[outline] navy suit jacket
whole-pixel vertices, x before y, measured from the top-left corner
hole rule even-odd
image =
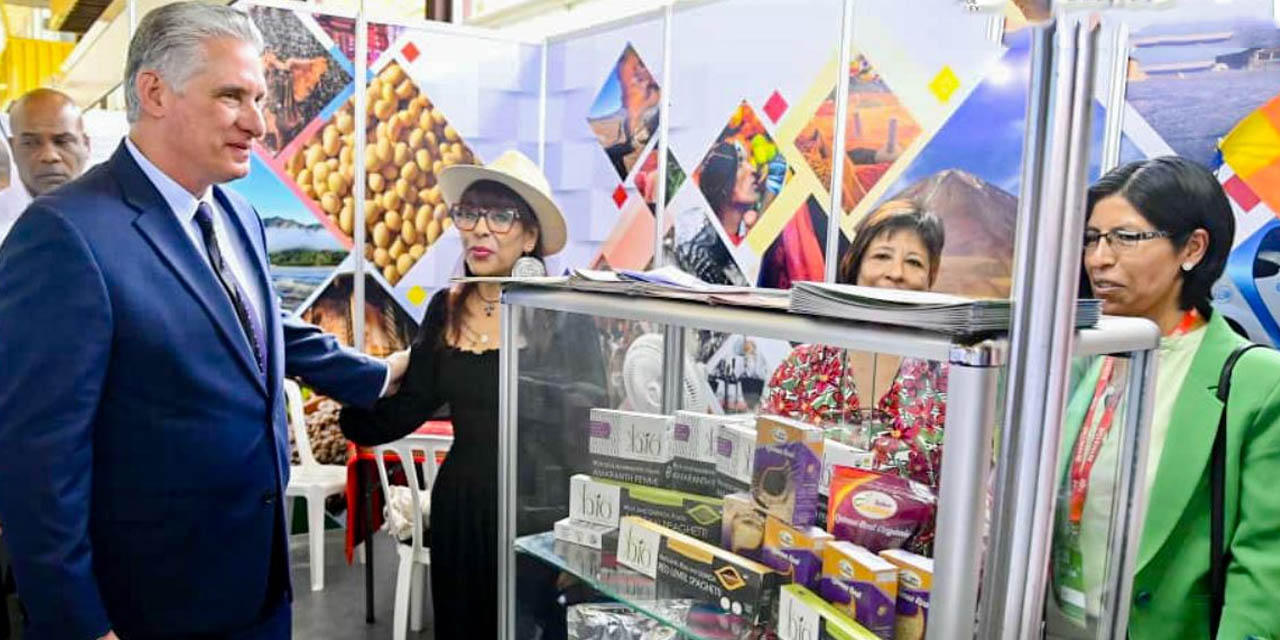
[[[123,637],[219,635],[253,626],[268,599],[267,584],[273,558],[288,558],[272,532],[284,523],[281,497],[289,475],[288,435],[281,380],[296,376],[343,403],[370,407],[382,390],[386,369],[381,362],[347,350],[315,327],[284,318],[268,278],[264,229],[252,205],[230,190],[215,187],[215,196],[232,221],[237,241],[251,247],[251,270],[272,306],[267,314],[268,372],[263,380],[230,302],[210,268],[164,200],[122,144],[109,161],[29,205],[0,249],[0,514],[22,598],[29,611],[31,638],[94,639],[113,628]]]

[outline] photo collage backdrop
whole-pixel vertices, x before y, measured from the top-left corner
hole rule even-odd
[[[1181,3],[1169,11],[1115,13],[1107,18],[1128,22],[1132,48],[1129,61],[1123,126],[1126,140],[1120,162],[1172,154],[1182,155],[1215,170],[1236,215],[1236,236],[1225,274],[1211,290],[1215,307],[1256,341],[1280,346],[1280,190],[1280,16],[1273,0],[1234,0],[1209,4]]]

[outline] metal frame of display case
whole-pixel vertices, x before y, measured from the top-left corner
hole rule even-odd
[[[509,288],[503,295],[502,346],[500,353],[499,499],[499,638],[514,638],[517,473],[519,349],[515,347],[522,314],[530,308],[778,339],[818,343],[842,348],[949,362],[949,406],[945,426],[935,554],[935,579],[930,611],[929,640],[974,637],[980,578],[1009,561],[988,553],[986,568],[982,564],[986,526],[979,514],[986,512],[988,479],[992,461],[993,431],[996,423],[998,369],[1006,363],[1008,340],[1003,335],[967,345],[945,335],[914,329],[792,314],[778,311],[712,306],[700,302],[625,296],[526,286]],[[1128,412],[1129,435],[1142,434],[1150,412],[1150,360],[1146,353],[1158,346],[1159,334],[1155,325],[1144,319],[1105,317],[1096,328],[1078,331],[1074,343],[1074,356],[1127,353],[1138,366],[1129,367],[1130,396],[1137,410]],[[1108,593],[1124,593],[1125,572],[1112,572]],[[1113,556],[1120,559],[1133,552],[1132,544],[1117,542]],[[1136,443],[1125,443],[1123,456],[1142,450]],[[1133,473],[1126,473],[1121,482],[1132,482]]]

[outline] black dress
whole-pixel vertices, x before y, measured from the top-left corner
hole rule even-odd
[[[499,350],[475,354],[445,345],[446,295],[443,291],[431,301],[411,353],[410,362],[398,394],[378,402],[372,412],[348,407],[342,411],[341,428],[348,439],[368,447],[405,437],[446,405],[453,424],[454,442],[432,488],[430,517],[431,579],[435,639],[476,638],[496,637],[497,603],[497,557]],[[521,436],[520,451],[521,469],[531,466],[554,471],[537,479],[521,478],[518,525],[521,534],[551,527],[541,516],[535,523],[522,514],[530,509],[547,517],[567,514],[568,476],[580,470],[583,453],[577,443],[566,442],[562,439],[550,444]],[[518,570],[521,638],[529,627],[542,627],[544,637],[562,637],[564,609],[556,610],[555,571],[522,558]],[[550,404],[557,416],[588,411],[598,397],[571,392],[578,384],[562,385],[543,381],[537,386],[557,389]],[[577,363],[579,372],[556,365],[549,368],[576,375],[583,371],[589,380],[597,374],[590,363],[595,360],[603,393],[603,367],[598,348],[582,348],[581,327],[576,336],[586,363]],[[570,331],[561,321],[542,328],[552,333],[546,344],[547,354],[565,353],[553,345]],[[522,434],[528,423],[521,419]]]

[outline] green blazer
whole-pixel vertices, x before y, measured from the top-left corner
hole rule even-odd
[[[1229,354],[1245,340],[1233,332],[1220,314],[1214,314],[1173,407],[1173,418],[1150,495],[1139,547],[1132,594],[1129,629],[1132,640],[1204,639],[1208,637],[1210,505],[1209,477],[1210,455],[1222,406],[1215,396],[1218,378]],[[1233,378],[1227,420],[1225,536],[1234,557],[1228,571],[1225,605],[1219,636],[1223,640],[1267,639],[1280,640],[1280,352],[1256,348],[1238,361]],[[1064,424],[1064,449],[1071,450],[1080,428],[1089,394],[1076,393]],[[1097,367],[1091,367],[1076,389],[1092,391],[1096,383]]]

